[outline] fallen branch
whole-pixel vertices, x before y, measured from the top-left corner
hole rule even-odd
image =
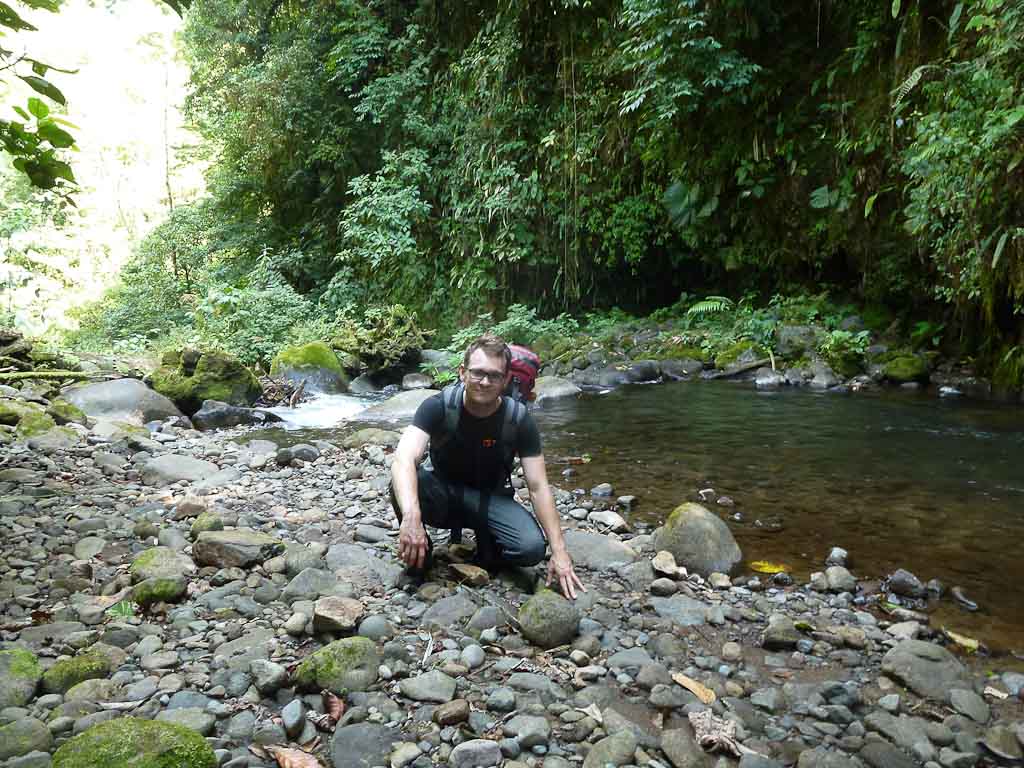
[[[725,370],[711,373],[706,376],[707,379],[715,379],[732,377],[766,365],[772,361],[768,358],[764,358],[735,368],[728,368]]]
[[[0,381],[16,381],[36,379],[49,380],[60,380],[64,379],[85,380],[97,378],[106,378],[112,375],[108,372],[86,372],[62,370],[47,370],[45,371],[24,371],[8,373],[0,373]]]

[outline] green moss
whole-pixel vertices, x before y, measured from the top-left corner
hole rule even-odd
[[[18,423],[16,433],[20,438],[28,438],[45,433],[56,427],[56,423],[52,417],[40,410],[41,411],[31,411],[24,413]]]
[[[723,369],[733,363],[742,355],[749,350],[752,350],[757,358],[768,358],[768,352],[765,348],[749,340],[741,340],[731,344],[716,353],[714,360],[716,368]]]
[[[82,410],[65,400],[58,398],[52,402],[47,411],[57,424],[61,425],[71,423],[86,424],[86,415]]]
[[[151,378],[153,388],[173,401],[187,413],[196,413],[204,400],[215,400],[238,406],[249,406],[258,398],[262,390],[257,378],[237,359],[223,352],[186,349],[179,352],[165,353],[161,367],[154,371]]]
[[[183,596],[187,590],[187,582],[182,578],[153,577],[136,584],[132,591],[132,600],[144,608],[160,602],[174,602]]]
[[[334,351],[325,342],[312,342],[304,345],[285,348],[272,360],[271,373],[276,375],[283,368],[300,369],[311,369],[322,368],[343,375],[342,367]]]
[[[576,634],[579,622],[579,613],[572,604],[562,596],[547,588],[540,588],[521,608],[518,615],[518,622],[524,635],[532,642],[547,648],[553,647],[569,642]]]
[[[190,532],[193,539],[197,538],[200,533],[207,531],[218,531],[224,529],[224,523],[221,517],[214,512],[208,511],[203,511],[195,520],[190,528]]]
[[[166,722],[150,721],[127,717],[122,717],[93,727],[62,745],[53,755],[53,768],[216,768],[217,760],[213,750],[200,734],[184,726]]]
[[[99,653],[87,652],[76,657],[58,662],[44,673],[42,680],[44,690],[48,693],[64,693],[75,685],[86,680],[106,677],[111,671],[110,661]]]
[[[891,358],[884,366],[884,376],[889,380],[902,383],[927,379],[927,362],[920,357],[912,355],[902,355]]]
[[[7,662],[7,675],[32,680],[39,680],[43,674],[42,668],[36,656],[29,651],[24,649],[18,648],[0,652],[0,658]]]
[[[296,685],[302,689],[311,690],[326,688],[341,696],[345,689],[363,687],[358,682],[359,674],[353,675],[361,666],[366,666],[368,661],[372,664],[376,656],[376,647],[372,641],[363,637],[352,637],[333,642],[310,655],[300,664],[295,674]]]

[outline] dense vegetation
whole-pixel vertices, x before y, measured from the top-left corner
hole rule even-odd
[[[340,311],[350,317],[399,301],[443,329],[520,301],[548,315],[618,305],[637,312],[673,304],[681,293],[770,296],[830,289],[834,296],[946,331],[942,340],[951,355],[974,355],[987,370],[1024,361],[1024,166],[1024,8],[1014,0],[873,3],[661,0],[572,0],[444,3],[440,0],[197,0],[188,11],[183,44],[193,72],[189,113],[213,156],[205,198],[177,208],[150,236],[116,290],[84,317],[83,333],[106,339],[199,335],[263,358],[285,339],[330,334]]]

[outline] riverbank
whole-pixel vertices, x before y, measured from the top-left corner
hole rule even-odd
[[[94,765],[70,760],[63,744],[114,719],[133,729],[132,717],[182,725],[201,734],[220,765],[272,765],[273,745],[304,746],[337,768],[374,766],[567,765],[711,766],[735,764],[737,759],[703,753],[688,717],[710,708],[720,745],[761,753],[742,757],[742,766],[977,765],[997,750],[1019,757],[1022,676],[994,659],[977,663],[916,613],[874,614],[858,598],[864,586],[839,564],[798,585],[782,576],[732,580],[723,575],[684,573],[656,552],[651,534],[621,530],[615,499],[557,491],[557,504],[588,592],[572,604],[535,588],[540,568],[488,578],[449,550],[420,588],[400,588],[393,519],[386,500],[388,452],[397,435],[387,430],[365,432],[341,446],[322,443],[280,449],[268,441],[251,442],[245,429],[201,433],[167,422],[153,433],[89,426],[66,445],[13,443],[1,473],[5,538],[0,575],[4,595],[3,648],[27,648],[39,663],[0,661],[0,690],[23,692],[4,701],[1,749],[13,765],[58,765]],[[326,688],[343,697],[345,710],[319,692]]]

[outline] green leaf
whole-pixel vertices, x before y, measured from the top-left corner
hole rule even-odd
[[[13,106],[13,110],[21,117],[27,121],[31,120],[31,116],[23,109],[17,106]]]
[[[37,75],[41,77],[45,77],[50,68],[48,65],[41,63],[43,62],[33,61],[32,64],[32,71]]]
[[[898,17],[900,11],[901,5],[901,0],[893,0],[891,12],[894,19]]]
[[[816,209],[824,209],[830,207],[832,204],[831,194],[828,186],[824,185],[816,189],[811,193],[810,200],[811,206]]]
[[[952,40],[959,26],[964,7],[964,3],[960,2],[955,7],[951,15],[949,23],[948,40]]]
[[[18,76],[22,80],[38,93],[48,97],[62,105],[66,105],[66,99],[60,90],[48,81],[40,77],[34,76]]]
[[[879,193],[875,193],[869,197],[865,203],[864,210],[864,218],[868,219],[870,216]]]
[[[1011,128],[1023,119],[1024,119],[1024,106],[1020,106],[1008,113],[1006,120],[1006,127]]]
[[[62,149],[70,147],[75,143],[74,137],[70,134],[51,122],[39,126],[37,131],[40,136],[56,148]]]
[[[35,31],[37,28],[23,19],[8,5],[0,0],[0,26],[6,27],[15,31],[19,31],[23,30],[30,31]]]
[[[31,114],[40,120],[44,119],[48,116],[50,111],[48,106],[40,99],[36,97],[30,97],[28,100],[28,109]]]
[[[1008,240],[1009,232],[1004,232],[1000,238],[997,244],[994,252],[991,266],[994,271],[998,264],[1007,241]]]

